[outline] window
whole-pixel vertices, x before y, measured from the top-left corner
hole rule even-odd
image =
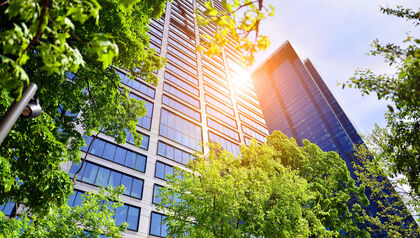
[[[103,167],[99,165],[94,164],[90,162],[86,162],[79,174],[76,180],[82,181],[86,183],[98,186],[107,187],[108,185],[113,187],[121,185],[125,186],[124,194],[130,196],[137,198],[142,199],[143,184],[143,180]],[[82,163],[76,164],[78,165],[73,164],[70,170],[69,175],[71,177],[73,177],[80,167]]]
[[[120,81],[124,84],[134,89],[135,89],[149,97],[154,98],[155,96],[155,89],[151,88],[153,87],[148,86],[144,83],[140,82],[139,81],[130,79],[127,75],[118,71],[116,71],[120,76],[122,80]]]
[[[172,71],[174,73],[179,77],[185,80],[186,80],[194,85],[198,86],[198,82],[197,78],[196,78],[181,70],[176,67],[169,62],[168,62],[166,66],[166,69],[168,69]]]
[[[142,139],[140,147],[141,148],[145,150],[148,150],[149,140],[150,139],[148,135],[142,133],[137,131],[142,137]],[[127,143],[134,144],[134,138],[132,134],[128,131],[126,129],[127,137]]]
[[[158,149],[157,154],[164,157],[177,162],[185,165],[187,164],[189,160],[193,160],[194,156],[191,154],[167,144],[160,141],[158,143]]]
[[[173,173],[173,167],[169,165],[162,163],[158,161],[156,161],[155,176],[156,177],[161,179],[166,180],[166,176],[169,174],[172,175]]]
[[[196,60],[191,58],[188,56],[187,55],[185,51],[182,52],[177,49],[176,47],[172,47],[172,46],[168,44],[167,48],[170,53],[175,55],[188,63],[196,67],[197,67],[197,62]],[[196,74],[196,70],[193,69],[192,73]],[[188,64],[187,67],[190,67]],[[192,71],[190,70],[189,70],[190,72]]]
[[[12,214],[15,208],[15,202],[11,202],[9,201],[5,203],[0,205],[0,211],[2,211],[4,215],[9,216]]]
[[[235,131],[225,126],[214,120],[210,118],[207,118],[207,123],[209,127],[218,131],[229,137],[238,141],[239,141],[239,134]]]
[[[242,125],[242,131],[247,134],[251,136],[252,137],[253,137],[262,142],[266,142],[267,141],[266,137],[260,134],[244,125]]]
[[[151,214],[150,229],[150,235],[153,235],[161,237],[166,237],[167,235],[167,224],[166,226],[164,219],[165,221],[166,216],[162,214],[156,212],[152,212]]]
[[[171,38],[168,38],[168,42],[172,45],[176,47],[182,51],[183,53],[187,54],[194,59],[196,59],[196,54],[194,52],[194,48],[190,45],[188,44],[186,45],[179,43],[175,40]]]
[[[202,143],[202,134],[201,127],[198,126],[162,108],[161,116],[160,127],[159,131],[160,135],[177,142],[185,146],[195,150],[202,151],[201,141]]]
[[[235,98],[243,104],[255,111],[262,115],[263,113],[259,106],[259,103],[258,106],[255,105],[250,102],[239,96],[235,96],[237,97]]]
[[[168,72],[165,72],[164,76],[165,80],[167,80],[182,88],[195,95],[195,96],[199,96],[199,90],[180,79]]]
[[[233,127],[237,128],[237,125],[235,120],[225,115],[214,109],[208,105],[206,105],[206,111],[208,114],[213,116],[219,119],[225,123]]]
[[[220,143],[221,145],[221,147],[230,152],[234,155],[237,156],[240,152],[240,147],[236,144],[229,141],[218,135],[213,133],[214,132],[209,131],[209,140],[214,143]]]
[[[117,226],[126,221],[128,225],[127,229],[135,231],[139,230],[138,229],[139,220],[140,212],[140,208],[139,208],[129,205],[124,204],[122,207],[118,207],[115,211],[114,219]],[[82,204],[82,200],[81,196],[84,195],[84,192],[76,190],[74,190],[74,193],[69,197],[68,201],[68,205],[71,207],[79,206]]]
[[[160,204],[161,202],[161,197],[159,195],[159,189],[163,187],[164,186],[162,186],[155,184],[154,183],[153,200],[153,204]]]
[[[208,83],[212,86],[216,88],[224,93],[228,95],[230,95],[230,90],[225,86],[226,84],[212,78],[207,76],[206,74],[203,74],[203,77],[204,81]]]
[[[259,115],[255,112],[251,111],[245,107],[238,103],[237,104],[237,108],[245,114],[251,117],[264,124],[265,124],[265,120]]]
[[[223,94],[216,90],[206,85],[204,85],[204,87],[205,91],[206,91],[211,95],[230,105],[232,105],[232,102],[230,98],[224,94]]]
[[[163,94],[162,103],[184,114],[189,117],[198,121],[201,121],[201,114],[192,109],[173,99]]]
[[[250,119],[241,114],[239,114],[239,117],[241,121],[261,131],[265,133],[265,134],[269,134],[268,130],[266,128]]]
[[[129,230],[138,231],[139,220],[140,212],[140,208],[129,205],[124,205],[116,208],[114,217],[115,223],[117,226],[125,222],[127,222],[128,226],[127,229]]]
[[[93,143],[91,147],[90,153],[102,158],[106,159],[142,172],[145,172],[147,156],[137,153],[114,144],[103,140],[98,138],[96,138]],[[81,148],[82,151],[86,152],[93,138],[94,137],[88,136],[84,136],[85,141],[87,145]]]
[[[150,130],[152,120],[153,108],[153,103],[150,102],[134,94],[130,93],[130,98],[132,98],[136,99],[140,101],[144,101],[145,102],[146,114],[145,116],[141,117],[138,118],[138,125],[141,127],[145,129]]]
[[[178,66],[185,70],[194,75],[197,75],[197,70],[196,68],[189,65],[190,64],[183,63],[185,62],[175,57],[171,54],[169,53],[166,58],[177,65]]]
[[[222,103],[206,94],[205,97],[206,102],[207,102],[218,108],[224,112],[232,116],[234,116],[234,112],[232,108]]]
[[[199,100],[196,99],[191,96],[166,83],[164,83],[163,90],[181,99],[187,103],[197,108],[200,108],[200,104]]]

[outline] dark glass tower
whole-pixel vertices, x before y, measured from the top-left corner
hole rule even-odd
[[[350,121],[316,70],[308,59],[302,62],[289,42],[287,41],[276,51],[258,68],[253,72],[252,76],[257,94],[262,107],[263,112],[270,133],[275,130],[280,130],[288,136],[293,137],[300,143],[303,139],[307,139],[316,144],[324,151],[337,151],[346,162],[351,172],[353,170],[350,162],[354,159],[353,150],[353,144],[359,144],[364,143]]]
[[[282,45],[263,63],[252,73],[253,81],[269,131],[280,130],[288,136],[294,137],[299,144],[303,139],[307,139],[316,144],[324,151],[336,151],[344,159],[353,178],[356,179],[352,163],[355,159],[353,144],[360,145],[363,141],[350,121],[308,58],[302,62],[288,41]],[[372,201],[366,211],[371,215],[375,215],[378,210],[376,201]],[[374,237],[386,237],[386,232],[377,232],[370,235]],[[385,193],[395,192],[390,183]],[[407,219],[408,223],[416,223],[410,215]],[[391,201],[380,200],[384,204]],[[351,203],[357,202],[352,198]]]

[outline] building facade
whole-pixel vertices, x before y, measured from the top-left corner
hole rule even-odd
[[[262,64],[252,73],[252,77],[269,131],[280,130],[289,137],[294,137],[299,144],[303,139],[307,139],[316,144],[324,151],[337,151],[346,162],[352,174],[353,169],[351,163],[354,159],[353,151],[353,144],[362,144],[363,142],[356,130],[316,70],[308,59],[302,62],[288,41],[283,44]]]
[[[353,145],[360,145],[364,143],[354,127],[309,59],[301,61],[290,43],[286,41],[263,63],[252,73],[252,78],[270,134],[275,130],[280,130],[289,137],[293,137],[300,144],[303,139],[307,139],[316,144],[324,151],[336,151],[346,163],[352,177],[356,180],[352,163],[356,159]],[[377,201],[370,200],[370,204],[367,208],[368,215],[376,215],[378,211]],[[386,231],[371,232],[372,237],[387,237]],[[412,216],[405,218],[404,224],[416,224]],[[390,182],[385,193],[396,193]],[[380,200],[382,204],[392,204],[390,200]],[[353,197],[349,203],[357,202]],[[360,226],[365,229],[366,224]],[[380,219],[385,220],[385,216]],[[398,211],[392,213],[397,214]]]
[[[133,81],[126,76],[126,72],[119,71],[123,83],[131,89],[130,96],[144,101],[147,109],[147,115],[139,119],[137,128],[143,137],[142,146],[136,147],[130,135],[125,145],[116,144],[113,138],[100,134],[94,140],[90,149],[82,148],[83,158],[87,152],[87,161],[78,175],[75,194],[70,197],[69,205],[73,206],[80,203],[80,195],[87,191],[97,191],[100,187],[124,185],[126,189],[122,198],[125,205],[116,210],[115,219],[117,224],[128,222],[128,229],[124,237],[166,237],[166,228],[162,221],[165,215],[157,211],[156,203],[160,200],[156,195],[159,188],[166,185],[165,175],[172,172],[174,167],[183,167],[193,156],[194,151],[207,151],[206,143],[211,142],[220,143],[223,148],[237,155],[241,144],[249,144],[252,137],[261,143],[265,142],[268,132],[257,97],[250,80],[246,82],[242,80],[243,69],[240,62],[241,57],[235,52],[233,44],[226,46],[220,55],[210,58],[195,51],[201,34],[212,35],[216,28],[211,25],[207,27],[197,26],[195,18],[195,9],[198,15],[205,11],[204,2],[192,0],[175,0],[168,3],[164,14],[159,20],[150,20],[150,46],[154,48],[159,55],[167,59],[167,65],[157,72],[159,80],[158,86],[154,87],[139,79]],[[72,178],[81,165],[69,165],[65,168]],[[222,10],[221,3],[214,1],[214,6]],[[90,144],[92,137],[85,136],[86,144]]]

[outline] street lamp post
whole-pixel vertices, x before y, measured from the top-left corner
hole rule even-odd
[[[31,83],[23,90],[21,99],[19,101],[15,101],[10,107],[0,121],[0,144],[1,144],[13,126],[20,115],[27,118],[33,118],[38,116],[41,114],[42,110],[38,102],[36,103],[29,103],[34,96],[37,89],[37,84]]]

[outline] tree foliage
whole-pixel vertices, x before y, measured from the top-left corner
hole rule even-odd
[[[32,120],[19,119],[14,126],[0,148],[0,205],[9,200],[25,205],[29,212],[40,217],[50,215],[51,211],[64,204],[68,196],[73,190],[73,185],[67,174],[61,170],[60,163],[70,161],[77,163],[80,161],[80,148],[84,143],[81,133],[102,133],[114,137],[117,143],[125,143],[128,132],[133,135],[138,146],[142,138],[136,131],[137,118],[145,115],[144,102],[129,97],[129,89],[121,84],[121,79],[117,73],[116,68],[122,69],[133,78],[140,77],[150,83],[157,84],[157,77],[153,72],[162,66],[163,60],[157,56],[153,50],[148,48],[149,41],[148,26],[151,17],[160,17],[166,2],[162,0],[158,1],[78,0],[63,1],[51,0],[26,0],[8,1],[1,1],[0,10],[0,113],[4,113],[14,100],[19,100],[23,87],[30,81],[36,83],[39,88],[35,96],[40,100],[43,110],[42,115]]]
[[[236,157],[213,144],[208,154],[200,156],[187,165],[188,171],[176,170],[174,175],[168,177],[168,187],[161,189],[161,209],[167,214],[168,237],[290,237],[294,236],[305,237],[327,237],[344,236],[365,237],[369,236],[368,232],[359,229],[357,224],[363,222],[360,211],[362,205],[351,200],[352,196],[364,205],[368,205],[368,201],[364,193],[364,187],[358,187],[352,179],[345,163],[335,152],[323,152],[320,148],[306,140],[303,147],[299,147],[294,139],[290,139],[280,132],[274,132],[265,144],[259,145],[255,141],[248,147],[241,147],[241,156]]]
[[[408,36],[402,45],[392,44],[394,43],[383,44],[376,40],[373,43],[373,48],[370,53],[371,55],[384,57],[385,62],[396,70],[394,74],[376,74],[369,69],[356,71],[355,76],[342,86],[353,86],[362,91],[363,95],[372,93],[377,95],[378,99],[385,99],[393,102],[388,106],[388,110],[385,115],[387,122],[387,126],[388,130],[383,131],[383,141],[381,149],[381,153],[376,154],[375,160],[387,161],[387,175],[395,178],[401,175],[405,177],[408,183],[415,192],[420,196],[420,94],[420,39]],[[403,18],[413,22],[416,27],[420,24],[420,12],[398,6],[397,9],[381,8],[382,13]]]
[[[126,229],[126,223],[116,226],[113,218],[115,209],[119,206],[123,206],[119,196],[123,191],[123,187],[112,189],[107,191],[103,189],[98,193],[91,192],[82,196],[82,204],[74,207],[66,205],[53,209],[50,213],[43,217],[38,217],[32,213],[26,211],[20,214],[19,218],[7,218],[0,212],[0,237],[9,237],[13,238],[24,237],[37,237],[41,238],[46,237],[97,237],[100,235],[104,235],[108,237],[118,238],[122,237],[121,233]]]
[[[356,155],[358,159],[353,165],[357,176],[360,183],[364,184],[369,190],[369,195],[372,200],[377,201],[378,213],[374,216],[369,216],[364,212],[363,217],[369,225],[367,226],[370,231],[374,232],[379,231],[386,232],[389,237],[416,237],[420,235],[420,227],[416,224],[415,217],[419,220],[420,210],[420,198],[414,190],[410,189],[407,179],[403,176],[395,177],[389,176],[389,169],[390,165],[387,159],[381,156],[383,152],[383,148],[387,146],[386,139],[388,135],[385,129],[377,125],[371,134],[364,136],[365,145],[358,146]]]
[[[200,13],[201,9],[197,11],[198,24],[205,26],[212,25],[218,27],[214,34],[215,35],[203,34],[200,36],[201,42],[199,49],[210,55],[219,55],[222,47],[229,43],[233,45],[237,51],[242,53],[244,62],[250,66],[255,60],[255,53],[261,50],[265,50],[270,44],[268,37],[259,33],[260,25],[262,20],[266,18],[274,15],[274,7],[271,5],[266,5],[263,0],[248,0],[232,1],[222,0],[220,2],[224,10],[218,9],[209,1],[205,3],[205,10],[203,10],[203,17]]]

